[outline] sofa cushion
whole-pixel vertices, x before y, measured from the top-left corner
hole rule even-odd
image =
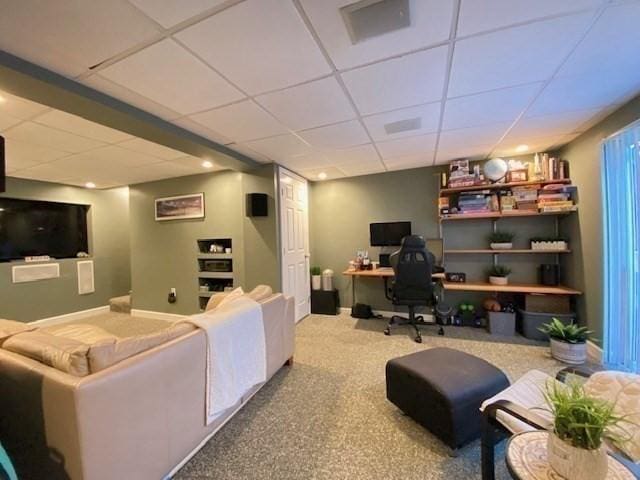
[[[271,296],[274,293],[271,287],[267,285],[259,285],[252,290],[252,291],[247,294],[250,298],[257,302],[260,302]]]
[[[221,307],[225,305],[227,305],[233,302],[237,299],[245,295],[245,293],[242,288],[243,287],[238,287],[230,292],[226,295],[224,297],[218,304],[216,308]]]
[[[44,328],[43,330],[55,335],[76,340],[90,345],[96,343],[107,341],[115,341],[119,339],[119,337],[108,332],[102,328],[94,325],[86,324],[62,324]]]
[[[35,331],[25,332],[14,335],[6,340],[3,345],[4,349],[26,356],[57,369],[75,376],[86,376],[89,372],[89,364],[87,356],[89,345],[80,341],[55,335],[47,331],[37,330]]]
[[[90,347],[88,354],[90,371],[94,373],[109,367],[119,362],[193,331],[197,327],[188,323],[181,323],[177,322],[170,327],[154,333],[118,339],[107,339]]]
[[[4,341],[10,337],[19,333],[30,331],[36,329],[37,327],[27,323],[14,321],[10,320],[0,319],[0,347],[4,342]]]

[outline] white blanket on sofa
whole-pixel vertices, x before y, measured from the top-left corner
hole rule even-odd
[[[207,336],[206,387],[205,397],[206,411],[206,425],[210,424],[223,412],[236,404],[253,386],[266,381],[267,371],[265,335],[261,306],[247,296],[243,296],[208,312],[191,316],[184,320],[204,330]]]

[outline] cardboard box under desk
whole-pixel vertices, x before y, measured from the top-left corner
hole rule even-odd
[[[525,294],[525,310],[529,312],[542,313],[553,313],[564,314],[571,313],[571,304],[569,295],[556,295],[534,294]]]

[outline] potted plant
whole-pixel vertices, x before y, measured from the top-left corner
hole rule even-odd
[[[512,232],[502,231],[495,231],[489,236],[490,244],[491,249],[499,250],[512,249],[513,247],[512,241],[515,236]]]
[[[320,267],[316,266],[314,266],[310,268],[310,269],[312,288],[314,290],[319,290],[322,288],[321,281],[322,277],[321,276],[322,271]]]
[[[508,285],[508,276],[511,272],[511,268],[501,265],[495,265],[488,270],[489,277],[489,283],[495,285]]]
[[[544,324],[538,330],[548,334],[550,339],[551,353],[553,357],[563,362],[574,365],[582,364],[586,361],[587,357],[586,341],[593,332],[586,327],[572,323],[566,324],[554,317],[550,323]]]
[[[614,413],[614,404],[588,396],[580,384],[576,383],[561,387],[554,383],[552,387],[547,385],[545,396],[548,407],[554,418],[553,429],[548,435],[547,454],[549,464],[556,473],[567,480],[602,480],[607,476],[608,466],[607,452],[603,440],[609,440],[615,443],[622,439],[613,433],[614,427],[627,420]]]

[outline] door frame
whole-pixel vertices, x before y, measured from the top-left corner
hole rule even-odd
[[[309,215],[309,181],[305,178],[281,165],[276,164],[274,179],[276,198],[277,241],[277,258],[279,266],[278,275],[280,291],[282,292],[284,288],[284,270],[285,268],[283,250],[283,235],[282,204],[281,200],[282,196],[280,175],[284,173],[289,176],[304,183],[307,187],[307,198],[306,233],[307,237],[306,241],[307,251],[305,254],[310,260]],[[309,310],[310,314],[310,299],[311,291],[309,286],[308,298]],[[296,323],[304,318],[303,316],[300,320],[296,319]]]

